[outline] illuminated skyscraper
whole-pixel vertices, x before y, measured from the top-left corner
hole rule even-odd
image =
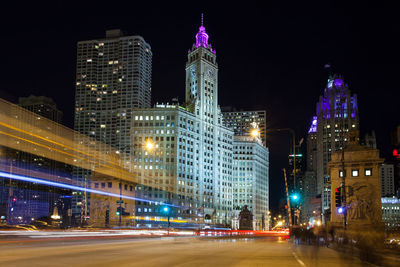
[[[158,201],[167,201],[185,208],[178,210],[176,216],[186,218],[195,222],[205,222],[221,224],[230,224],[232,208],[232,153],[233,131],[223,125],[222,116],[218,103],[218,66],[216,60],[216,54],[208,41],[209,37],[202,23],[199,29],[192,47],[189,51],[186,66],[186,102],[183,106],[175,105],[157,105],[153,108],[134,110],[132,143],[134,152],[132,160],[133,171],[142,185],[138,185],[138,197],[151,197]],[[150,207],[147,203],[137,203],[136,215],[160,216],[160,207]],[[145,140],[149,140],[155,143],[155,148],[151,151],[146,151]]]
[[[314,163],[316,159],[317,193],[322,195],[322,205],[323,211],[330,208],[330,188],[329,183],[330,179],[328,169],[328,163],[331,159],[331,154],[336,151],[342,149],[342,137],[347,144],[346,133],[350,130],[359,130],[359,123],[357,97],[355,94],[352,95],[342,77],[338,75],[334,75],[329,77],[326,88],[324,90],[324,95],[320,97],[316,110],[316,121],[314,118],[310,132],[316,132],[316,156],[308,154],[308,157],[312,156]],[[310,160],[309,164],[313,164]]]
[[[121,152],[121,156],[125,162],[130,160],[132,113],[133,109],[150,107],[151,103],[152,54],[150,45],[140,36],[124,36],[120,30],[108,30],[105,38],[78,42],[75,102],[75,111],[74,130],[89,136],[110,146],[96,147],[100,151],[114,148]],[[74,214],[80,213],[82,198],[78,196],[73,205]],[[83,181],[83,176],[89,174],[85,171],[77,170],[75,174]],[[106,153],[112,151],[102,151]]]

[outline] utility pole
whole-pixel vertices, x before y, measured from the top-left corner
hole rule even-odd
[[[87,213],[87,196],[86,192],[87,184],[87,177],[85,174],[84,181],[84,189],[82,202],[81,213],[81,218],[80,222],[82,228],[86,223]]]
[[[289,228],[293,227],[292,226],[291,210],[289,198],[288,188],[287,181],[286,170],[285,168],[281,169],[283,170],[285,182],[286,193],[287,201],[289,222]]]
[[[342,193],[341,198],[342,206],[344,207],[343,218],[343,222],[344,230],[346,230],[347,226],[347,211],[346,196],[346,192],[345,175],[346,177],[345,170],[345,155],[344,151],[345,143],[345,116],[344,118],[345,113],[345,109],[346,101],[345,97],[341,97],[340,101],[341,105],[341,151],[342,149],[341,158],[342,176],[341,191]]]
[[[119,186],[120,190],[120,194],[119,209],[119,227],[121,227],[122,221],[122,183],[120,180]]]

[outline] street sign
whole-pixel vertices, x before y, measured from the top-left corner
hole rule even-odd
[[[122,200],[117,200],[116,203],[119,204],[123,204],[125,202]]]

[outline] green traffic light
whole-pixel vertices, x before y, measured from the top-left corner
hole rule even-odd
[[[117,210],[116,215],[119,216],[120,214],[119,210],[118,212]]]
[[[294,201],[300,200],[299,199],[299,195],[295,194],[294,194],[291,196]]]

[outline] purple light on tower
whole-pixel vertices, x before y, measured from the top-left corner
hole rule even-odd
[[[334,82],[335,87],[342,87],[343,83],[343,80],[341,79],[335,79]]]
[[[313,116],[313,118],[311,126],[308,132],[309,133],[313,133],[317,132],[317,116]]]
[[[198,46],[203,46],[204,48],[208,48],[208,39],[209,37],[205,30],[205,28],[203,25],[203,13],[201,16],[201,26],[199,27],[199,31],[196,35],[196,48],[200,47]]]

